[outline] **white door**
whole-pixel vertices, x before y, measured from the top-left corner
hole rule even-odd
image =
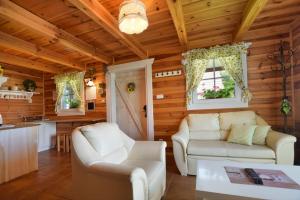
[[[106,73],[107,93],[106,97],[107,119],[108,122],[118,123],[121,129],[132,138],[136,140],[154,140],[154,128],[153,105],[152,78],[152,66],[154,59],[146,59],[144,60],[109,66],[107,68],[108,72]],[[135,87],[133,92],[128,91],[128,83],[133,83]]]
[[[116,98],[116,119],[119,126],[122,131],[126,133],[132,138],[136,140],[142,140],[147,138],[146,98],[145,69],[137,69],[133,70],[124,72],[118,72],[115,74]]]

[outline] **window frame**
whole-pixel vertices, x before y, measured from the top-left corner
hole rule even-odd
[[[199,110],[216,109],[237,108],[245,108],[249,106],[249,105],[248,101],[243,101],[242,98],[242,90],[235,83],[235,97],[233,98],[229,98],[209,99],[203,99],[199,100],[197,97],[197,89],[194,90],[191,101],[187,106],[187,110]],[[243,76],[245,87],[248,87],[248,82],[247,61],[247,54],[245,53],[241,53],[241,57],[243,72]]]
[[[63,104],[61,103],[60,103],[56,113],[58,117],[59,116],[77,116],[75,115],[80,116],[85,115],[85,106],[82,106],[78,108],[74,108],[66,109],[63,108]],[[85,99],[84,93],[85,87],[83,83],[81,89],[81,90],[80,94],[81,92],[82,99]],[[82,101],[84,102],[80,102],[83,104],[85,104],[85,101]],[[61,100],[62,102],[62,97]]]

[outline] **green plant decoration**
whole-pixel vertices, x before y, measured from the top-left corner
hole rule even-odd
[[[223,81],[224,89],[216,90],[208,90],[204,91],[203,97],[206,99],[210,99],[225,98],[233,98],[234,96],[235,88],[235,84],[234,80],[231,79],[230,76],[223,76]]]
[[[289,103],[288,98],[287,100],[286,98],[282,100],[280,109],[281,113],[287,116],[292,110],[292,108],[290,102]]]
[[[35,81],[28,79],[27,79],[23,81],[23,84],[25,91],[32,92],[34,92],[36,90],[37,86]]]
[[[77,99],[74,99],[70,100],[70,108],[79,108],[80,104],[81,106],[81,101]]]

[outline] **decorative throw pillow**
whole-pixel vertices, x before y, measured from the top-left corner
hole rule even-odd
[[[227,140],[228,142],[233,143],[241,144],[246,145],[252,145],[252,142],[254,133],[256,126],[256,125],[238,124],[232,124],[231,126],[231,130]]]
[[[254,133],[252,142],[254,143],[252,144],[265,145],[266,141],[266,138],[269,131],[271,127],[267,125],[260,125],[258,126],[257,126]]]

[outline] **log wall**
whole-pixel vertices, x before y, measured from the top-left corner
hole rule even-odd
[[[273,71],[272,69],[279,67],[274,60],[268,59],[268,55],[274,53],[278,53],[279,44],[281,40],[285,41],[289,41],[289,30],[287,25],[285,29],[280,25],[272,27],[272,33],[265,28],[259,28],[251,30],[246,34],[244,40],[252,43],[248,57],[248,81],[250,90],[253,94],[253,98],[248,108],[242,109],[203,110],[193,111],[187,111],[186,107],[185,92],[185,76],[183,75],[175,77],[157,78],[153,77],[154,108],[155,128],[155,139],[162,139],[168,142],[168,153],[172,151],[172,146],[171,137],[178,129],[180,121],[189,113],[224,112],[242,110],[253,110],[260,115],[270,124],[276,129],[281,129],[283,124],[283,119],[279,109],[282,96],[282,79],[280,71]],[[155,72],[168,70],[183,69],[181,63],[182,55],[174,55],[174,56],[157,60],[155,62],[153,66],[153,76]],[[161,100],[156,100],[154,96],[158,94],[164,94],[165,98]],[[291,98],[290,76],[288,79],[288,96]],[[292,121],[290,116],[289,119],[289,123],[291,126]]]
[[[295,128],[299,138],[300,136],[300,21],[298,21],[298,24],[294,24],[296,25],[292,27],[291,32],[292,36],[292,40],[294,55],[294,84],[295,102],[294,106],[295,116]]]
[[[37,91],[41,94],[35,94],[32,99],[32,104],[25,100],[8,100],[0,99],[0,113],[3,117],[5,123],[17,123],[23,121],[23,117],[30,116],[39,115],[43,115],[43,95],[44,91],[43,80],[43,73],[36,71],[5,64],[1,64],[4,69],[4,76],[9,77],[8,81],[2,87],[11,87],[17,85],[19,89],[23,89],[23,81],[26,79],[30,79],[35,81],[37,85],[36,93]]]
[[[94,111],[86,111],[85,115],[81,116],[69,116],[57,117],[55,110],[55,101],[56,103],[55,94],[56,87],[55,85],[52,74],[45,74],[45,116],[50,119],[57,120],[57,134],[70,134],[73,129],[80,126],[92,123],[95,123],[91,120],[98,119],[106,119],[106,107],[105,98],[101,97],[99,93],[99,86],[98,88],[99,83],[105,82],[105,74],[103,65],[99,65],[95,64],[96,70],[95,78],[94,82],[97,87],[97,93],[96,97],[97,97],[95,101],[96,107]],[[61,120],[67,120],[69,119],[75,119],[76,122],[64,122]],[[82,122],[78,121],[82,118]],[[90,118],[91,122],[88,122],[89,120]]]

